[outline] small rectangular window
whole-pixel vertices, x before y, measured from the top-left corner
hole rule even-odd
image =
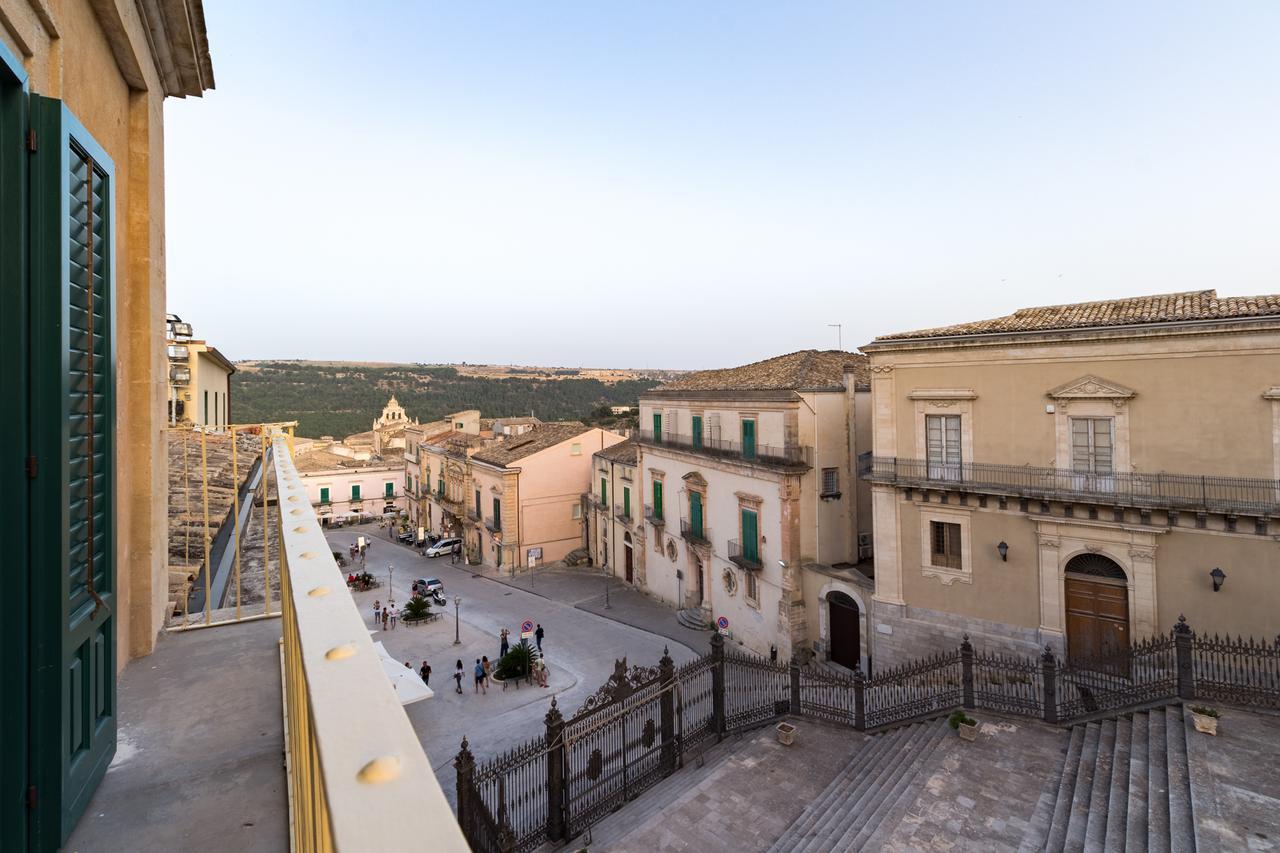
[[[330,501],[330,491],[329,487],[321,487],[319,491],[321,504],[328,504]]]
[[[930,521],[931,547],[931,564],[936,567],[940,567],[958,569],[962,568],[961,541],[961,525],[957,523]]]
[[[351,489],[351,501],[357,501],[361,499],[361,486],[358,484],[352,484]]]
[[[384,486],[384,496],[390,498],[394,496],[394,482],[386,482]]]
[[[822,468],[822,496],[838,495],[840,491],[839,482],[839,468]]]
[[[743,574],[745,582],[745,595],[748,601],[758,603],[759,597],[758,581],[754,572],[746,571]]]
[[[571,446],[571,456],[580,456],[582,453],[582,447],[581,443],[574,442]]]
[[[581,505],[575,502],[572,506],[571,516],[573,520],[580,520],[582,516]]]

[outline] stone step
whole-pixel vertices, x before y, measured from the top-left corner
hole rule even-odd
[[[685,608],[677,611],[677,619],[680,624],[688,628],[701,631],[708,630],[711,628],[711,624],[707,616],[706,611],[700,608]]]
[[[1114,756],[1117,733],[1116,720],[1106,720],[1101,722],[1101,732],[1098,752],[1092,776],[1093,780],[1091,797],[1088,802],[1085,828],[1080,847],[1069,841],[1068,849],[1075,850],[1081,849],[1095,853],[1102,853],[1110,802],[1110,787],[1112,779],[1112,763]]]
[[[1128,803],[1128,786],[1130,775],[1130,761],[1133,720],[1128,717],[1121,717],[1116,723],[1115,747],[1112,759],[1106,822],[1100,849],[1107,851],[1122,851],[1125,846],[1125,832]]]
[[[1083,846],[1093,783],[1093,775],[1101,739],[1101,725],[1095,721],[1087,724],[1069,811],[1062,850],[1082,850]]]
[[[1166,741],[1167,786],[1169,801],[1169,823],[1168,827],[1170,848],[1173,853],[1192,853],[1195,849],[1195,823],[1192,810],[1188,756],[1183,706],[1170,705],[1164,709]]]
[[[797,819],[770,848],[770,853],[782,853],[793,850],[806,836],[818,821],[838,810],[850,791],[860,783],[864,770],[874,765],[880,754],[893,747],[900,731],[872,738],[855,753],[847,764],[827,786],[821,794],[808,805]]]
[[[1149,718],[1147,713],[1136,713],[1133,717],[1130,751],[1130,761],[1124,850],[1140,853],[1147,850],[1147,840],[1149,813],[1148,802]]]
[[[1071,731],[1071,739],[1060,780],[1057,794],[1044,845],[1046,851],[1058,851],[1064,848],[1076,781],[1087,728],[1086,726],[1074,726]]]
[[[930,777],[928,770],[932,763],[934,754],[944,739],[950,737],[957,737],[946,722],[939,720],[931,724],[932,731],[928,740],[917,750],[910,764],[901,771],[895,784],[883,798],[883,803],[857,822],[862,824],[855,835],[850,828],[834,849],[875,850],[882,849],[919,796],[920,791]]]
[[[1068,756],[1071,752],[1071,743],[1075,734],[1074,730],[1066,734],[1054,772],[1047,780],[1018,848],[1018,853],[1036,853],[1044,850],[1049,833],[1060,786],[1065,772]]]
[[[1169,853],[1169,802],[1166,729],[1164,713],[1158,710],[1148,713],[1148,817],[1147,850],[1151,853]]]
[[[814,853],[833,850],[832,841],[842,835],[849,825],[870,806],[881,786],[891,779],[896,768],[900,766],[906,756],[911,755],[925,737],[927,725],[916,724],[880,736],[886,740],[886,746],[872,761],[861,767],[854,784],[846,791],[840,801],[833,804],[799,841],[797,846],[784,849]]]

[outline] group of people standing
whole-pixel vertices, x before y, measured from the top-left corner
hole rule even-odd
[[[375,629],[380,623],[383,630],[394,629],[399,618],[400,614],[400,609],[394,605],[394,601],[389,601],[385,607],[381,604],[380,600],[375,600],[373,607],[373,613]]]

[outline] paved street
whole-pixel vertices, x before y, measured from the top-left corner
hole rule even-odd
[[[465,734],[479,760],[511,748],[541,733],[552,694],[567,719],[611,675],[615,659],[626,656],[629,664],[655,665],[666,646],[677,665],[704,652],[697,632],[688,632],[694,646],[574,606],[583,596],[572,594],[567,602],[544,597],[540,588],[533,593],[477,574],[482,568],[451,565],[448,557],[429,559],[389,539],[386,532],[375,524],[325,531],[333,550],[345,554],[358,535],[364,534],[372,543],[366,558],[366,569],[383,580],[383,586],[353,596],[372,628],[372,606],[375,599],[386,601],[390,590],[401,607],[410,596],[411,584],[419,577],[440,577],[450,604],[444,618],[425,625],[380,631],[376,637],[396,659],[409,661],[416,669],[425,658],[433,668],[430,684],[436,696],[405,708],[451,801],[455,794],[455,777],[451,762]],[[475,695],[471,672],[476,658],[486,654],[495,661],[499,650],[499,628],[508,626],[516,637],[524,619],[542,624],[546,633],[544,648],[550,676],[548,689],[532,685],[489,690],[488,695]],[[640,622],[657,616],[647,598],[628,610],[626,596],[608,612]],[[464,663],[463,695],[455,694],[452,673],[457,659]],[[460,626],[453,620],[453,596],[462,597]],[[462,644],[453,646],[456,626]],[[569,581],[561,580],[561,591],[569,591]],[[600,585],[602,578],[588,579]]]

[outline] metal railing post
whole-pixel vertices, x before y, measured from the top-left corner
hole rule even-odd
[[[674,662],[670,656],[668,648],[664,647],[664,653],[659,662],[659,676],[662,689],[660,704],[661,752],[661,763],[663,775],[671,773],[676,767]]]
[[[1180,616],[1173,629],[1175,653],[1176,657],[1177,689],[1179,698],[1185,700],[1191,700],[1195,698],[1195,693],[1193,659],[1193,633],[1185,618],[1185,614]]]
[[[798,661],[793,657],[789,667],[790,683],[790,714],[798,716],[801,714],[801,669]]]
[[[860,666],[853,671],[854,709],[854,726],[857,731],[865,731],[866,727],[865,702],[865,679]]]
[[[1044,721],[1048,723],[1058,723],[1057,686],[1056,680],[1057,676],[1056,658],[1051,648],[1047,644],[1041,656],[1043,707],[1042,711]]]
[[[474,846],[476,841],[471,830],[472,827],[470,805],[475,765],[474,755],[470,752],[468,739],[464,736],[461,742],[461,747],[454,761],[456,776],[456,796],[458,820],[463,833],[469,843]]]
[[[967,634],[964,634],[960,648],[960,654],[962,670],[963,707],[967,709],[975,708],[974,656],[974,649]]]
[[[712,671],[713,717],[712,721],[718,741],[722,740],[726,728],[725,707],[725,661],[723,636],[717,632],[711,637]]]
[[[550,708],[544,719],[546,728],[545,739],[547,750],[547,809],[546,822],[548,839],[554,841],[567,839],[563,797],[564,790],[565,750],[563,739],[564,720],[553,695]]]

